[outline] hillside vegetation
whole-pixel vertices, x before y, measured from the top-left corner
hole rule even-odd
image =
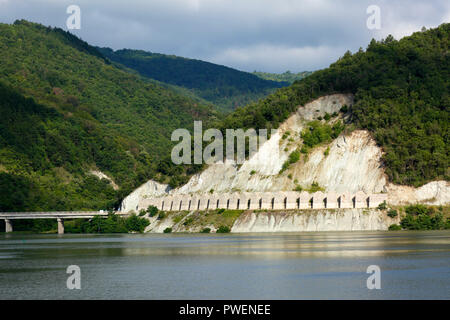
[[[398,41],[391,36],[381,41],[372,40],[365,52],[361,49],[355,53],[348,52],[328,68],[318,71],[286,88],[282,88],[266,99],[239,109],[218,124],[222,128],[275,128],[300,106],[321,96],[336,93],[354,93],[356,103],[349,109],[350,119],[347,130],[358,128],[369,130],[377,142],[384,150],[383,160],[386,172],[392,182],[400,184],[418,186],[436,179],[449,179],[450,119],[450,61],[449,40],[450,24],[444,24],[437,28],[413,34]]]
[[[133,50],[125,49],[114,51],[109,48],[97,48],[102,54],[113,61],[135,70],[143,76],[163,82],[187,88],[200,97],[220,107],[220,110],[228,111],[265,97],[276,89],[288,85],[288,82],[273,81],[264,79],[250,73],[240,71],[227,67],[203,61],[175,56],[148,52],[140,50]]]
[[[166,87],[147,81],[143,81],[141,77],[117,68],[97,50],[78,38],[58,28],[49,28],[22,20],[10,25],[0,23],[0,108],[2,115],[0,119],[0,187],[1,191],[0,210],[92,209],[109,207],[140,184],[151,178],[169,182],[171,175],[183,180],[183,170],[194,172],[195,168],[173,168],[166,165],[172,143],[169,137],[175,128],[192,128],[194,119],[208,120],[217,116],[215,111]],[[113,179],[120,187],[119,191],[112,190],[110,184],[86,173],[91,169],[99,169]]]
[[[306,71],[295,73],[293,73],[289,71],[279,74],[275,73],[271,73],[254,71],[253,74],[263,79],[281,82],[286,82],[290,84],[297,80],[300,80],[312,74],[312,72],[310,71]]]

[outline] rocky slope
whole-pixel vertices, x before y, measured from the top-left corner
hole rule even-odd
[[[300,133],[309,121],[337,112],[345,105],[353,104],[353,95],[336,94],[322,97],[297,109],[299,110],[284,122],[254,156],[239,166],[230,161],[210,165],[207,169],[191,178],[189,182],[180,188],[169,190],[168,186],[149,181],[124,199],[121,210],[136,210],[144,207],[142,200],[148,197],[160,196],[165,193],[178,194],[221,192],[245,191],[249,192],[268,191],[291,191],[297,184],[307,189],[314,181],[327,191],[346,192],[356,192],[361,190],[367,193],[388,192],[389,203],[396,204],[414,203],[418,202],[437,205],[450,203],[450,183],[443,181],[435,181],[418,188],[394,185],[388,182],[381,163],[382,151],[367,131],[357,130],[347,134],[343,134],[329,144],[315,147],[308,156],[293,164],[287,170],[279,173],[290,153],[302,144]],[[342,115],[329,121],[332,122],[342,119]]]
[[[284,212],[286,213],[272,212],[247,212],[242,214],[235,222],[231,230],[233,232],[288,232],[311,231],[352,231],[375,230],[387,230],[390,224],[398,223],[398,219],[392,219],[386,216],[386,214],[374,209],[337,209],[335,210],[325,210],[315,211],[311,210],[300,213]]]

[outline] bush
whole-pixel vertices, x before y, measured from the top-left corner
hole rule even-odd
[[[141,217],[145,215],[147,213],[146,210],[142,209],[141,211],[140,209],[139,216],[140,217]]]
[[[157,220],[158,218],[158,220],[162,220],[166,217],[166,213],[162,211],[160,212],[159,213]]]
[[[299,185],[297,185],[294,190],[295,191],[300,192],[304,189]]]
[[[201,233],[210,233],[211,229],[209,228],[203,228],[201,231]]]
[[[325,191],[325,189],[324,188],[320,186],[318,182],[313,182],[311,185],[311,186],[307,191],[311,193],[314,193],[320,191]]]
[[[390,209],[387,214],[390,218],[393,218],[397,217],[398,214],[396,210],[392,209]]]
[[[128,231],[143,232],[148,225],[149,225],[149,221],[147,219],[139,217],[133,214],[125,220],[125,225]]]
[[[227,226],[221,226],[217,229],[216,233],[228,233],[232,230]]]
[[[172,233],[172,228],[168,227],[166,228],[165,228],[163,232],[166,233]]]
[[[427,208],[427,206],[420,204],[418,204],[414,205],[407,206],[404,211],[408,214],[415,215],[428,214],[432,213],[432,209],[431,208]]]
[[[157,207],[153,206],[149,206],[147,209],[147,211],[149,215],[149,217],[154,217],[158,212],[158,211]]]
[[[410,230],[438,230],[445,229],[448,225],[448,218],[446,223],[444,221],[443,214],[439,213],[432,216],[425,214],[414,215],[412,214],[407,214],[405,218],[402,219],[400,223],[403,229]]]
[[[216,209],[216,213],[219,214],[221,214],[225,212],[225,209],[221,208],[223,209]]]
[[[389,226],[388,230],[393,231],[395,231],[402,230],[401,226],[397,224],[393,224]]]
[[[386,201],[384,201],[378,205],[378,210],[385,210],[387,209],[387,205]]]

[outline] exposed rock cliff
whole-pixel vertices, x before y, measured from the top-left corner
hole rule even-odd
[[[139,205],[141,202],[150,197],[160,196],[168,193],[170,189],[168,185],[158,183],[152,180],[150,180],[135,190],[123,200],[121,206],[119,210],[125,212],[132,211],[136,211],[140,209]]]
[[[311,150],[308,156],[293,164],[286,170],[280,173],[281,168],[291,152],[303,144],[300,134],[309,121],[337,112],[345,105],[350,105],[354,102],[352,95],[337,94],[323,97],[298,108],[297,112],[287,119],[253,157],[247,160],[240,167],[231,161],[211,165],[201,173],[195,175],[182,187],[172,190],[168,186],[150,181],[136,190],[123,201],[122,210],[136,210],[145,207],[145,198],[169,193],[176,195],[198,193],[207,193],[213,190],[216,193],[239,191],[246,192],[281,191],[292,191],[297,184],[305,188],[316,182],[327,191],[352,192],[363,191],[367,193],[388,192],[388,202],[395,204],[415,203],[438,204],[450,204],[450,186],[448,182],[442,181],[432,182],[417,189],[411,187],[399,186],[388,183],[381,163],[382,151],[367,131],[357,130],[347,135],[342,134],[328,145],[322,145]],[[332,119],[331,122],[341,120],[340,116]]]
[[[236,220],[231,230],[233,232],[290,232],[313,231],[351,231],[374,230],[387,230],[390,224],[398,223],[398,219],[392,219],[386,216],[386,214],[376,209],[335,209],[337,210],[303,211],[301,213],[285,212],[245,212]]]

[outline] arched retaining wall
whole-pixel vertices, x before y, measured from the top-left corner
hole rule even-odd
[[[319,191],[315,193],[288,191],[286,192],[228,193],[218,194],[211,194],[179,195],[150,198],[143,201],[141,209],[145,209],[151,205],[156,206],[159,210],[168,211],[195,210],[233,209],[248,210],[256,210],[260,209],[271,210],[296,209],[324,209],[347,208],[376,208],[381,203],[387,200],[387,194],[367,194],[361,191],[354,194],[348,193],[338,193],[334,192],[324,193]]]

